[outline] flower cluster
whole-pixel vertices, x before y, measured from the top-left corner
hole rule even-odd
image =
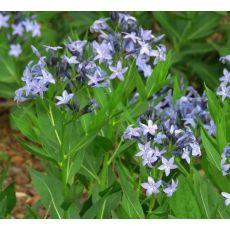
[[[142,183],[142,187],[145,189],[146,189],[146,195],[149,196],[153,194],[157,194],[160,193],[160,187],[163,187],[163,192],[167,195],[165,196],[171,197],[176,190],[178,184],[178,180],[176,183],[172,178],[172,180],[171,184],[169,184],[162,180],[160,180],[156,182],[154,180],[152,177],[148,177],[148,182]]]
[[[222,101],[223,103],[225,99],[230,97],[230,71],[229,73],[228,69],[224,68],[223,72],[223,76],[220,78],[220,82],[221,82],[218,88],[216,93],[218,93],[216,94],[222,97]],[[224,64],[228,64],[229,66],[230,62],[230,55],[226,55],[226,56],[220,58],[220,61]]]
[[[23,74],[22,79],[24,86],[16,91],[15,101],[21,102],[36,96],[42,96],[47,91],[50,84],[59,84],[65,86],[62,92],[62,96],[56,96],[58,106],[66,105],[71,108],[70,100],[74,100],[74,94],[77,88],[85,86],[90,87],[100,87],[107,88],[110,92],[112,89],[112,85],[111,81],[115,79],[124,80],[128,67],[123,65],[125,62],[128,66],[129,58],[135,61],[139,71],[146,77],[150,75],[153,70],[153,66],[160,61],[164,61],[166,57],[166,50],[164,45],[156,45],[163,36],[155,37],[150,30],[145,30],[137,24],[136,19],[126,13],[112,13],[111,17],[96,20],[90,28],[90,31],[96,39],[91,41],[73,40],[69,37],[64,45],[53,47],[44,45],[46,55],[42,55],[33,45],[32,50],[38,59],[36,64],[30,62]],[[112,30],[112,25],[116,29]],[[95,105],[94,101],[90,103]]]
[[[209,134],[215,136],[216,132],[216,127],[207,108],[207,98],[205,94],[203,93],[201,97],[194,88],[188,86],[187,91],[188,91],[187,95],[180,98],[176,103],[176,110],[178,115],[181,119],[183,122],[185,126],[189,126],[194,129],[196,128],[199,122],[202,124]]]
[[[170,184],[166,182],[167,178],[172,178],[175,174],[171,175],[178,167],[176,162],[183,161],[190,165],[191,157],[197,157],[201,156],[201,151],[193,130],[199,123],[203,125],[211,135],[215,135],[215,125],[207,111],[207,100],[204,94],[201,97],[193,87],[188,87],[186,96],[182,96],[179,100],[173,102],[171,86],[168,85],[155,95],[152,98],[149,103],[149,108],[147,112],[138,119],[138,127],[128,126],[123,136],[124,139],[136,139],[138,143],[139,152],[135,155],[142,158],[142,164],[150,169],[164,171],[164,176],[160,172],[160,177],[156,183],[153,178],[149,178],[147,183],[143,183],[142,186],[146,190],[146,194],[159,193],[159,187],[163,185],[163,191],[167,196],[171,196],[176,190],[178,182],[176,182],[172,179]],[[163,98],[160,102],[159,98]]]
[[[44,92],[48,90],[48,85],[53,83],[54,85],[55,81],[51,73],[47,71],[46,67],[47,65],[44,59],[45,58],[40,58],[38,62],[34,66],[32,61],[27,66],[25,70],[21,79],[25,84],[23,87],[16,90],[15,95],[16,93],[15,100],[18,102],[22,102],[28,99],[28,98],[32,98],[36,96],[40,96],[43,97]]]
[[[9,55],[14,57],[18,57],[22,52],[22,43],[26,41],[29,37],[37,37],[41,35],[40,26],[36,20],[35,19],[35,14],[31,17],[25,17],[24,13],[20,12],[0,12],[0,31],[5,30],[6,34],[10,41],[10,46]]]

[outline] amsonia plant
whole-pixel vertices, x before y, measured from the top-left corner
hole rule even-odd
[[[224,204],[229,205],[228,180],[221,175],[221,166],[228,174],[228,139],[227,126],[228,102],[222,103],[208,87],[205,93],[199,93],[184,80],[169,73],[173,56],[171,52],[166,52],[166,46],[160,43],[164,36],[160,35],[154,36],[152,31],[143,29],[134,17],[126,13],[114,12],[110,17],[96,20],[89,29],[90,34],[82,40],[76,37],[67,37],[63,44],[56,46],[44,45],[44,50],[34,46],[30,47],[37,60],[29,62],[22,76],[23,86],[15,91],[15,100],[19,104],[12,114],[13,122],[26,138],[26,140],[19,140],[23,147],[41,159],[46,171],[40,172],[30,168],[30,173],[34,185],[41,197],[41,202],[47,211],[48,218],[230,218],[229,207],[224,205],[223,195],[227,200]],[[221,84],[218,94],[227,93],[227,84]],[[222,161],[220,152],[224,150]],[[222,132],[223,126],[226,132]],[[220,181],[226,179],[226,183]]]

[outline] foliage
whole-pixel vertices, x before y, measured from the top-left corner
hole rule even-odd
[[[91,35],[89,26],[97,19],[111,16],[108,12],[83,12],[55,13],[37,13],[37,20],[41,23],[42,33],[47,34],[25,44],[25,53],[17,61],[1,51],[0,60],[4,67],[0,71],[0,97],[12,97],[14,90],[24,86],[19,77],[29,60],[35,60],[29,48],[32,43],[39,49],[32,49],[40,61],[39,45],[53,45],[47,53],[40,53],[48,58],[58,58],[62,55],[77,56],[67,49],[52,51],[58,45],[71,44],[72,40],[67,40],[66,33],[74,40],[89,40],[80,59],[97,61],[97,66],[108,75],[120,58],[127,70],[124,74],[124,80],[110,78],[105,81],[111,87],[91,87],[87,78],[80,83],[78,63],[68,67],[69,81],[63,81],[58,78],[61,71],[55,66],[47,62],[42,63],[42,68],[52,74],[55,83],[46,84],[44,95],[26,95],[26,100],[12,109],[11,118],[13,127],[18,128],[25,138],[17,139],[24,148],[43,162],[46,171],[40,172],[32,168],[28,169],[31,176],[33,185],[40,196],[40,201],[47,211],[49,218],[59,219],[66,218],[162,218],[230,218],[230,206],[225,205],[222,192],[230,193],[230,184],[229,175],[223,175],[223,153],[230,142],[229,123],[230,104],[229,99],[222,100],[216,93],[222,66],[218,62],[219,56],[226,55],[229,39],[227,13],[211,12],[155,12],[133,12],[144,27],[151,27],[160,34],[165,33],[164,40],[169,48],[165,57],[153,66],[148,77],[137,63],[138,55],[131,58],[126,57],[126,50],[113,54],[112,63],[95,60],[94,52],[90,47],[100,34],[105,35],[109,31],[94,31]],[[166,156],[175,156],[176,168],[169,174],[159,171],[161,156],[154,162],[149,163],[148,167],[143,163],[144,157],[140,160],[135,156],[141,144],[145,144],[149,141],[162,150],[166,149]],[[0,191],[0,217],[8,217],[15,203],[14,185],[12,184]],[[169,140],[155,145],[155,132],[142,134],[151,119]],[[146,196],[148,176],[159,180],[162,187],[159,192],[153,189],[150,196]],[[192,159],[184,157],[178,144],[184,138],[183,134],[190,134],[187,145]],[[28,218],[39,218],[35,205],[28,209]],[[110,23],[112,37],[115,33],[126,33]],[[193,149],[189,147],[191,143],[199,145],[199,154],[192,153]],[[178,184],[172,192],[165,192],[174,180]],[[192,118],[195,124],[185,122]],[[65,90],[69,99],[64,101]],[[3,172],[0,182],[6,177]],[[57,106],[57,100],[64,103]],[[172,111],[177,114],[174,120]],[[133,31],[139,31],[134,25]],[[117,20],[115,12],[113,21]],[[152,55],[148,60],[154,61]],[[98,102],[96,107],[92,101]],[[102,35],[100,42],[105,39]]]

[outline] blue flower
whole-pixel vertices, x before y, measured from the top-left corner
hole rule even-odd
[[[103,62],[112,60],[112,52],[113,50],[111,44],[107,43],[104,39],[103,42],[100,44],[95,41],[94,40],[92,44],[96,55],[95,54],[94,60],[99,60],[99,63],[102,63]]]
[[[177,167],[178,166],[173,164],[174,162],[174,157],[170,158],[169,160],[163,157],[162,158],[162,165],[158,167],[159,170],[163,170],[165,171],[165,175],[168,176],[169,176],[170,172],[172,169],[176,169]]]
[[[230,155],[230,146],[228,145],[226,146],[225,147],[221,156],[221,168],[223,176],[229,175],[230,174],[229,169],[230,171],[230,165],[228,162],[227,164],[228,158]]]
[[[142,157],[143,161],[143,166],[147,165],[148,167],[152,168],[154,163],[157,162],[158,158],[154,153],[154,151],[150,150],[149,151],[145,153]]]
[[[26,32],[31,32],[33,37],[37,37],[41,35],[40,26],[37,22],[32,20],[26,19],[22,22],[25,28]]]
[[[156,182],[154,180],[152,177],[148,177],[148,181],[149,182],[143,183],[141,185],[145,190],[146,188],[146,195],[149,196],[153,194],[157,194],[160,193],[159,188],[161,185],[161,180],[160,180]]]
[[[74,95],[73,93],[69,94],[68,93],[65,89],[62,94],[62,96],[58,96],[54,97],[58,100],[60,100],[55,104],[58,105],[67,104],[71,99]]]
[[[178,181],[176,182],[174,182],[173,178],[172,181],[171,185],[169,185],[163,190],[166,195],[166,196],[171,197],[176,190],[176,189],[178,185]]]
[[[138,156],[142,156],[148,153],[149,152],[153,153],[153,150],[150,146],[150,142],[147,142],[147,143],[143,145],[144,144],[138,143],[139,150],[141,150],[135,155]]]
[[[209,135],[215,135],[216,133],[216,126],[213,120],[210,120],[210,124],[206,124],[205,123],[204,128],[208,131]]]
[[[1,12],[0,14],[0,29],[4,27],[7,28],[9,26],[8,21],[10,17],[9,15],[3,15]]]
[[[151,55],[155,57],[153,65],[154,64],[155,66],[158,62],[162,61],[165,61],[166,59],[166,47],[163,45],[159,45],[157,48],[157,50],[153,50],[151,51]]]
[[[164,148],[161,150],[160,151],[158,147],[156,147],[152,150],[154,151],[154,156],[158,157],[159,158],[163,157],[162,156],[166,151]]]
[[[141,57],[143,55],[149,56],[149,57],[153,55],[152,51],[153,53],[153,51],[150,45],[147,43],[143,41],[139,40],[138,42],[140,46],[140,53]]]
[[[14,99],[17,103],[22,102],[27,100],[27,99],[24,95],[24,88],[19,88],[19,89],[15,91],[15,95]]]
[[[125,23],[129,24],[135,22],[136,22],[136,18],[133,17],[128,14],[121,13],[117,14],[119,15],[119,23],[122,24],[120,23]]]
[[[222,175],[225,176],[229,174],[230,166],[230,164],[226,164],[227,158],[223,156],[222,155],[221,164]]]
[[[225,192],[222,192],[221,194],[225,199],[226,197],[225,201],[225,205],[228,206],[230,203],[230,194]]]
[[[151,40],[154,36],[152,35],[152,31],[150,30],[143,30],[143,28],[140,28],[140,36],[143,41],[147,41]]]
[[[9,55],[14,57],[18,57],[22,52],[22,49],[20,44],[11,44],[10,46]]]
[[[220,59],[220,63],[221,61],[223,64],[228,63],[229,65],[230,61],[230,55],[225,55],[227,56],[220,57],[219,61]]]
[[[146,135],[148,133],[152,135],[155,135],[156,131],[158,128],[156,124],[155,123],[154,125],[152,120],[148,120],[147,122],[147,126],[146,124],[142,124],[141,122],[140,126],[141,126],[143,131],[143,135]]]
[[[183,150],[181,158],[186,160],[189,165],[190,163],[190,152],[188,146],[184,147],[186,148],[183,148]]]
[[[220,82],[221,81],[225,83],[230,83],[230,72],[226,69],[224,69],[223,72],[224,75],[220,78]]]
[[[128,67],[122,68],[122,62],[120,61],[118,61],[116,66],[115,67],[111,66],[109,66],[109,69],[113,72],[111,76],[110,75],[110,79],[115,79],[116,77],[121,80],[124,80],[124,73],[126,73],[128,69]]]
[[[97,20],[96,20],[90,28],[90,32],[97,32],[97,33],[102,31],[103,30],[108,29],[109,27],[107,23],[105,22],[109,20],[109,18],[101,18]]]
[[[96,69],[94,73],[93,74],[93,75],[86,74],[88,75],[86,75],[89,80],[88,81],[88,85],[94,87],[99,87],[101,86],[101,82],[102,84],[105,80],[104,75],[103,77],[103,73],[100,69]]]
[[[158,144],[163,144],[163,140],[167,139],[167,136],[166,135],[161,133],[160,131],[154,138],[154,142],[156,142]]]
[[[24,32],[24,30],[23,23],[21,22],[17,24],[12,24],[13,32],[12,34],[15,35],[22,36]]]
[[[196,127],[196,125],[195,118],[193,117],[189,117],[188,115],[188,117],[181,119],[185,122],[184,123],[185,126],[190,125],[194,128]]]
[[[42,76],[38,76],[37,79],[42,79],[45,84],[50,84],[48,83],[55,84],[55,80],[52,75],[52,74],[48,72],[45,68],[42,68],[41,70]]]
[[[227,86],[226,83],[221,83],[217,90],[217,95],[222,96],[222,102],[224,101],[226,97],[229,98],[230,96],[230,86]]]
[[[137,36],[136,37],[136,32],[132,32],[130,33],[123,33],[126,35],[122,38],[129,40],[130,40],[134,43],[135,43],[139,40],[141,39]]]
[[[201,151],[199,146],[197,142],[193,142],[195,143],[191,143],[189,144],[192,149],[192,155],[195,156],[201,156]]]
[[[141,128],[137,127],[139,128],[132,128],[133,125],[129,125],[125,131],[123,135],[123,138],[126,139],[131,139],[133,137],[138,137],[142,134],[140,134],[141,130]]]
[[[152,69],[150,65],[146,64],[146,61],[140,54],[136,60],[136,65],[137,65],[139,70],[142,71],[145,77],[149,77],[152,73],[153,70]]]
[[[67,48],[71,53],[77,55],[75,54],[80,54],[82,57],[83,53],[83,50],[85,46],[87,43],[87,41],[84,41],[78,40],[76,41],[71,41],[71,43],[67,44],[66,45]]]
[[[77,64],[80,62],[78,61],[76,56],[68,57],[65,55],[62,56],[63,60],[67,61],[68,64]]]
[[[30,92],[33,95],[38,95],[42,97],[43,97],[43,93],[48,90],[46,82],[44,79],[40,79],[40,81],[37,77],[37,79],[33,79],[33,81],[25,87],[25,91],[27,91],[26,94],[28,96]]]

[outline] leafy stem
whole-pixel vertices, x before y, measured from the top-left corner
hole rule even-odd
[[[64,148],[64,122],[63,122],[62,123],[62,134],[61,138],[56,128],[55,122],[51,106],[49,106],[49,110],[50,120],[54,130],[54,132],[57,138],[58,142],[60,146],[59,148],[60,148],[61,159],[60,166],[62,182],[63,189],[64,199],[67,197],[67,193],[68,173],[68,157],[65,153]],[[66,209],[64,212],[64,217],[65,219],[68,218],[68,212]],[[66,119],[63,119],[61,120],[64,121]]]

